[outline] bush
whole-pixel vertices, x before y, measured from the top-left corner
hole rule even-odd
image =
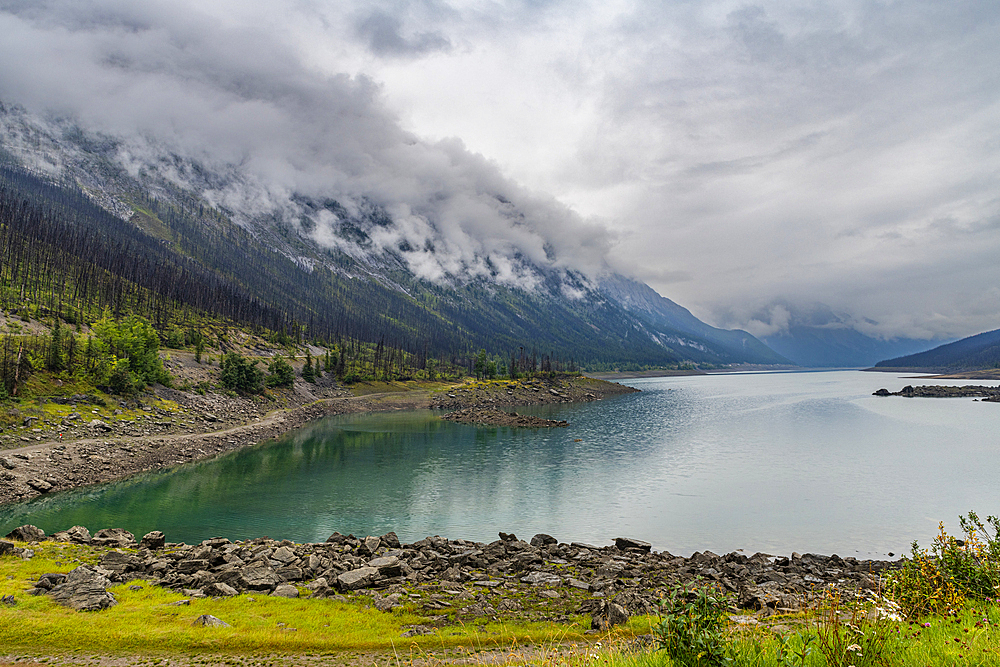
[[[159,337],[151,325],[142,318],[134,315],[116,323],[106,311],[104,317],[93,325],[96,341],[88,342],[88,357],[93,355],[96,360],[94,378],[100,385],[105,383],[115,392],[115,386],[125,388],[125,394],[134,390],[129,387],[140,389],[146,385],[158,382],[169,386],[171,379],[158,355]],[[129,376],[124,375],[126,365]]]
[[[225,388],[246,393],[261,393],[263,389],[264,373],[256,367],[256,362],[251,362],[238,353],[230,352],[225,354],[220,363],[221,376],[220,381]]]
[[[660,647],[666,652],[677,667],[718,667],[729,663],[725,633],[725,626],[730,604],[726,596],[696,582],[690,586],[675,586],[667,597],[660,601],[660,616],[658,625],[652,628]]]
[[[966,598],[983,599],[994,599],[1000,595],[1000,519],[989,515],[984,523],[975,512],[970,511],[966,517],[959,518],[966,539],[959,539],[947,534],[942,523],[930,550],[920,549],[916,541],[912,543],[910,557],[905,559],[901,569],[886,576],[887,590],[909,619],[931,614],[941,614],[959,609]]]
[[[286,360],[281,357],[276,357],[269,365],[269,374],[266,381],[268,387],[289,386],[294,383],[295,376],[294,369]]]

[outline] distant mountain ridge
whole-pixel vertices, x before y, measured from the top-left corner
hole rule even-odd
[[[296,193],[277,203],[235,169],[213,169],[150,143],[138,149],[117,138],[89,132],[66,120],[45,121],[19,108],[0,104],[0,162],[8,168],[9,197],[32,191],[35,198],[57,186],[82,193],[100,207],[156,239],[173,264],[195,263],[200,270],[214,272],[234,291],[248,294],[303,324],[310,335],[351,335],[374,342],[382,339],[405,348],[462,356],[479,347],[504,355],[526,345],[592,366],[668,366],[680,364],[784,364],[788,361],[745,332],[715,329],[641,283],[615,274],[596,279],[559,261],[557,249],[546,246],[541,261],[515,249],[495,254],[479,254],[458,265],[429,239],[417,248],[399,231],[408,223],[366,197],[316,197]],[[524,215],[498,191],[490,205],[519,226]],[[446,265],[455,269],[431,281],[413,268],[426,260],[432,273]],[[101,226],[100,216],[80,215],[76,224]]]
[[[818,303],[802,306],[780,301],[771,304],[756,314],[754,322],[768,333],[758,333],[758,338],[773,350],[801,366],[815,368],[864,368],[886,358],[924,351],[936,344],[932,341],[906,338],[884,339],[868,335],[859,330],[876,324],[868,321],[859,322],[848,316],[836,313],[828,306]]]
[[[875,368],[891,368],[924,369],[932,371],[973,370],[1000,368],[1000,329],[979,334],[937,347],[931,350],[915,354],[884,360],[875,364]]]

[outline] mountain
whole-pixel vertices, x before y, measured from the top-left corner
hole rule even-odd
[[[885,358],[923,351],[934,345],[932,341],[904,338],[882,339],[865,334],[856,327],[863,324],[872,325],[872,322],[859,323],[846,316],[839,315],[823,304],[813,304],[803,307],[785,303],[776,303],[757,315],[757,322],[769,322],[764,333],[758,333],[759,338],[771,349],[801,366],[817,368],[847,368],[868,367]]]
[[[976,370],[1000,368],[1000,329],[968,337],[921,353],[884,360],[875,364],[875,368],[892,369],[900,368],[925,370],[937,372],[965,370]]]
[[[147,137],[125,137],[83,129],[73,119],[33,115],[21,107],[0,104],[0,184],[11,215],[47,221],[50,238],[73,234],[86,239],[101,270],[147,290],[159,290],[178,276],[190,276],[193,287],[169,297],[199,308],[211,306],[211,294],[225,295],[229,316],[329,340],[344,335],[371,342],[383,341],[409,351],[463,357],[481,347],[503,356],[525,347],[592,367],[695,364],[783,363],[787,361],[745,332],[715,329],[643,284],[612,273],[589,258],[587,243],[569,235],[592,233],[549,202],[540,202],[497,178],[468,184],[470,192],[440,193],[449,204],[407,204],[379,193],[379,183],[369,183],[370,192],[314,185],[306,191],[276,185],[240,165],[207,155],[195,160]]]

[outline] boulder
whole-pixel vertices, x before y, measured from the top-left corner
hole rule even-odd
[[[240,573],[246,582],[246,588],[254,590],[273,590],[278,584],[283,583],[278,574],[269,566],[258,563],[253,563],[241,569]]]
[[[395,556],[383,556],[370,561],[365,565],[378,569],[381,576],[388,577],[400,576],[402,569],[399,558]]]
[[[100,529],[91,540],[92,544],[100,546],[123,547],[135,546],[135,536],[130,532],[121,528]]]
[[[96,570],[88,566],[80,566],[68,573],[65,582],[54,587],[48,594],[57,602],[78,611],[97,611],[117,605],[117,601],[107,589],[111,582]]]
[[[381,544],[386,547],[392,549],[397,549],[401,548],[401,544],[396,533],[394,532],[389,532],[380,537]]]
[[[85,527],[77,525],[65,531],[59,531],[51,536],[53,540],[64,542],[69,542],[79,544],[89,544],[93,541],[89,530]]]
[[[651,544],[640,540],[629,538],[617,537],[619,538],[615,538],[615,544],[618,549],[623,550],[635,549],[647,553],[651,552]]]
[[[338,590],[343,591],[355,590],[366,587],[375,581],[379,573],[378,569],[368,566],[342,573],[337,576],[335,584]]]
[[[15,550],[14,552],[15,547],[13,543],[4,541],[0,541],[0,556],[15,555]]]
[[[545,572],[535,571],[519,579],[523,583],[527,583],[533,585],[546,585],[557,586],[562,583],[562,579],[560,576]]]
[[[220,582],[216,582],[207,585],[203,590],[207,596],[216,597],[230,597],[238,595],[238,591],[228,584]]]
[[[270,558],[284,564],[294,561],[297,557],[292,549],[286,546],[282,546],[274,551]]]
[[[626,623],[630,616],[622,606],[614,602],[602,600],[592,614],[592,629],[603,632],[608,630],[614,626]]]
[[[296,587],[286,584],[280,584],[269,594],[273,596],[293,599],[299,597],[299,592]]]
[[[152,550],[162,549],[165,545],[165,536],[163,532],[159,531],[152,531],[144,535],[140,543],[140,547]]]
[[[539,533],[532,537],[529,544],[534,547],[543,547],[552,544],[557,544],[557,540],[552,536],[547,534]]]
[[[51,490],[54,486],[49,482],[42,479],[33,478],[26,480],[26,484],[37,492],[44,494]]]
[[[366,536],[357,549],[357,552],[362,555],[374,555],[381,544],[381,540],[379,537],[371,536]]]
[[[195,619],[192,625],[198,627],[231,627],[229,624],[218,618],[212,615],[204,614]]]
[[[44,541],[46,538],[45,532],[33,525],[28,524],[16,528],[6,535],[5,538],[23,542]]]
[[[134,556],[118,551],[109,551],[102,556],[100,560],[100,566],[104,569],[120,575],[128,571],[137,569],[140,564],[139,559]]]

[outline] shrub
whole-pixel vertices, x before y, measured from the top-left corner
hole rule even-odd
[[[269,363],[269,374],[266,381],[268,387],[289,386],[294,383],[295,376],[294,369],[286,360],[279,356]]]
[[[730,601],[726,596],[696,582],[690,586],[675,586],[667,597],[660,601],[659,621],[653,630],[661,649],[666,651],[676,667],[717,667],[729,663],[725,633],[725,625]]]
[[[966,517],[959,517],[966,539],[959,539],[947,534],[942,523],[930,550],[921,550],[916,541],[912,544],[910,557],[905,559],[901,569],[886,576],[887,591],[900,605],[908,618],[957,610],[963,603],[965,598],[984,599],[996,598],[1000,592],[1000,519],[989,515],[984,523],[975,512],[970,511]]]
[[[263,391],[264,373],[256,367],[256,362],[251,362],[238,353],[230,352],[225,354],[220,363],[221,376],[220,380],[222,385],[226,388],[247,393],[259,393]]]

